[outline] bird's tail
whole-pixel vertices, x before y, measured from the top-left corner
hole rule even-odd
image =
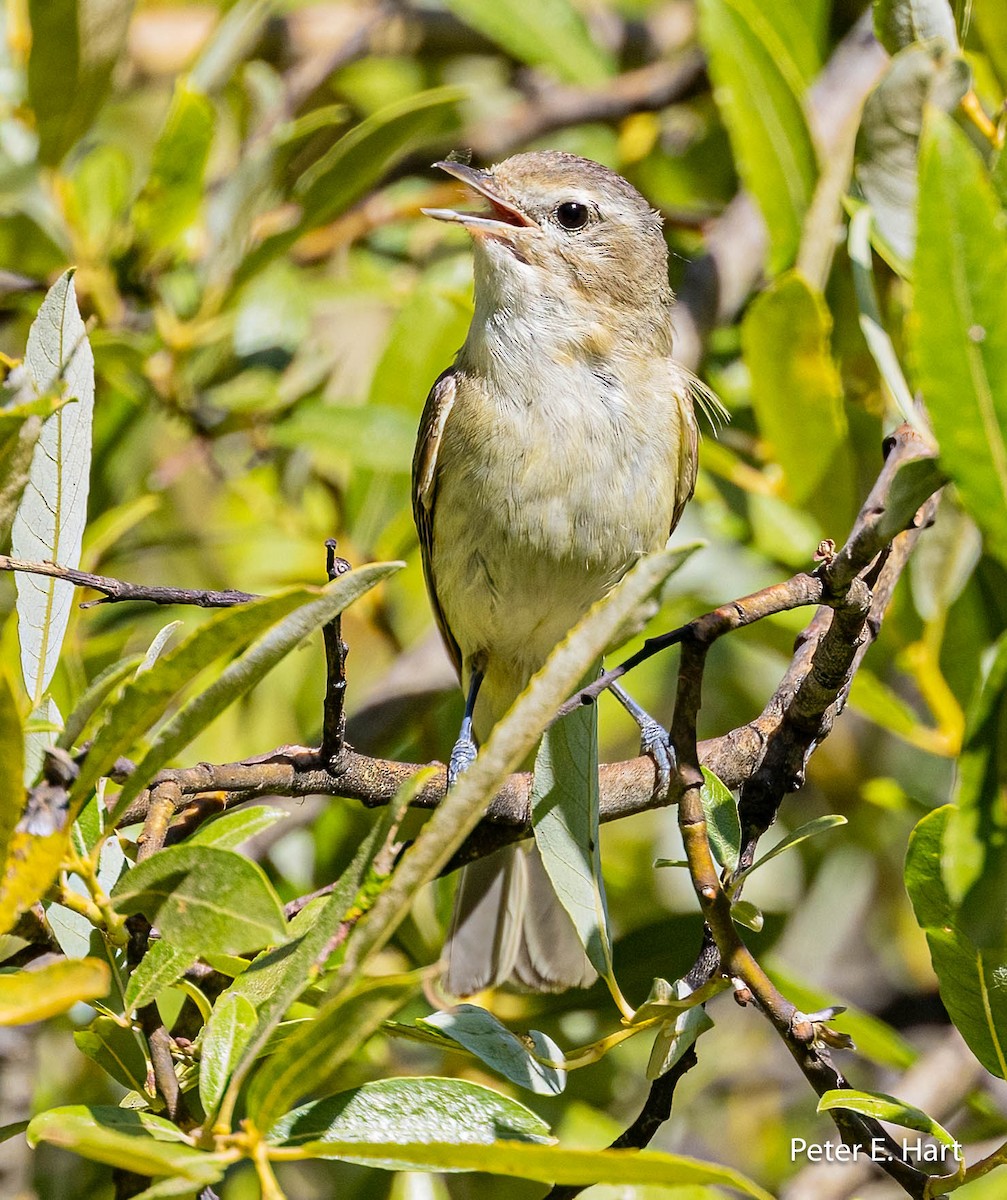
[[[585,953],[572,921],[560,903],[535,845],[529,841],[505,848],[462,869],[456,900],[452,926],[445,952],[447,957],[446,989],[460,998],[507,981],[538,992],[559,992],[572,987],[588,987],[598,976]]]

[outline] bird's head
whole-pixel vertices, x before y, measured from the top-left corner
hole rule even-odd
[[[491,292],[496,303],[522,306],[524,299],[547,296],[561,303],[568,297],[571,309],[586,303],[596,310],[613,309],[613,319],[647,310],[665,311],[671,299],[661,218],[633,186],[615,172],[590,160],[554,150],[518,154],[485,171],[451,160],[434,164],[469,186],[486,204],[479,212],[429,208],[426,215],[463,225],[474,238],[477,260],[477,304],[480,290]]]

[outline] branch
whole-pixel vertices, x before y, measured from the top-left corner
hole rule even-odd
[[[141,585],[60,566],[50,562],[31,562],[0,554],[0,570],[35,574],[63,580],[77,587],[84,587],[104,593],[101,598],[81,603],[80,608],[87,608],[102,604],[129,601],[141,601],[159,604],[178,604],[205,607],[228,607],[259,599],[257,595],[234,590],[218,591]]]
[[[661,1126],[670,1119],[674,1095],[677,1085],[687,1072],[698,1064],[695,1045],[691,1045],[675,1065],[664,1074],[652,1081],[644,1107],[631,1125],[610,1144],[610,1149],[642,1149],[650,1143]],[[555,1185],[543,1200],[572,1200],[590,1185]]]

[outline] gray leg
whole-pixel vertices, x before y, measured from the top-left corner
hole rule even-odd
[[[677,768],[675,752],[668,733],[660,723],[653,718],[618,684],[611,684],[609,690],[640,727],[641,735],[641,750],[653,759],[656,769],[655,795],[665,796],[670,788],[672,776]]]
[[[477,669],[472,671],[460,732],[450,756],[447,771],[447,787],[451,788],[456,782],[459,776],[469,767],[476,757],[477,749],[472,733],[472,718],[480,686],[483,679],[483,673]]]

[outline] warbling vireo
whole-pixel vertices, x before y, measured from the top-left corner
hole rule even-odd
[[[467,694],[465,720],[449,766],[449,785],[556,645],[591,605],[611,589],[640,556],[664,546],[695,486],[698,438],[693,403],[698,381],[672,359],[672,300],[661,218],[626,180],[596,162],[550,150],[517,155],[484,172],[454,161],[435,164],[471,187],[487,203],[484,211],[427,210],[429,216],[462,224],[474,238],[476,310],[456,363],[436,380],[424,407],[413,466],[413,501],[425,575],[438,624]],[[590,984],[596,976],[533,848],[523,845],[498,852],[464,869],[447,954],[446,987],[460,997],[510,979],[539,991]],[[663,730],[621,695],[644,729],[645,742],[666,775],[670,753]]]

